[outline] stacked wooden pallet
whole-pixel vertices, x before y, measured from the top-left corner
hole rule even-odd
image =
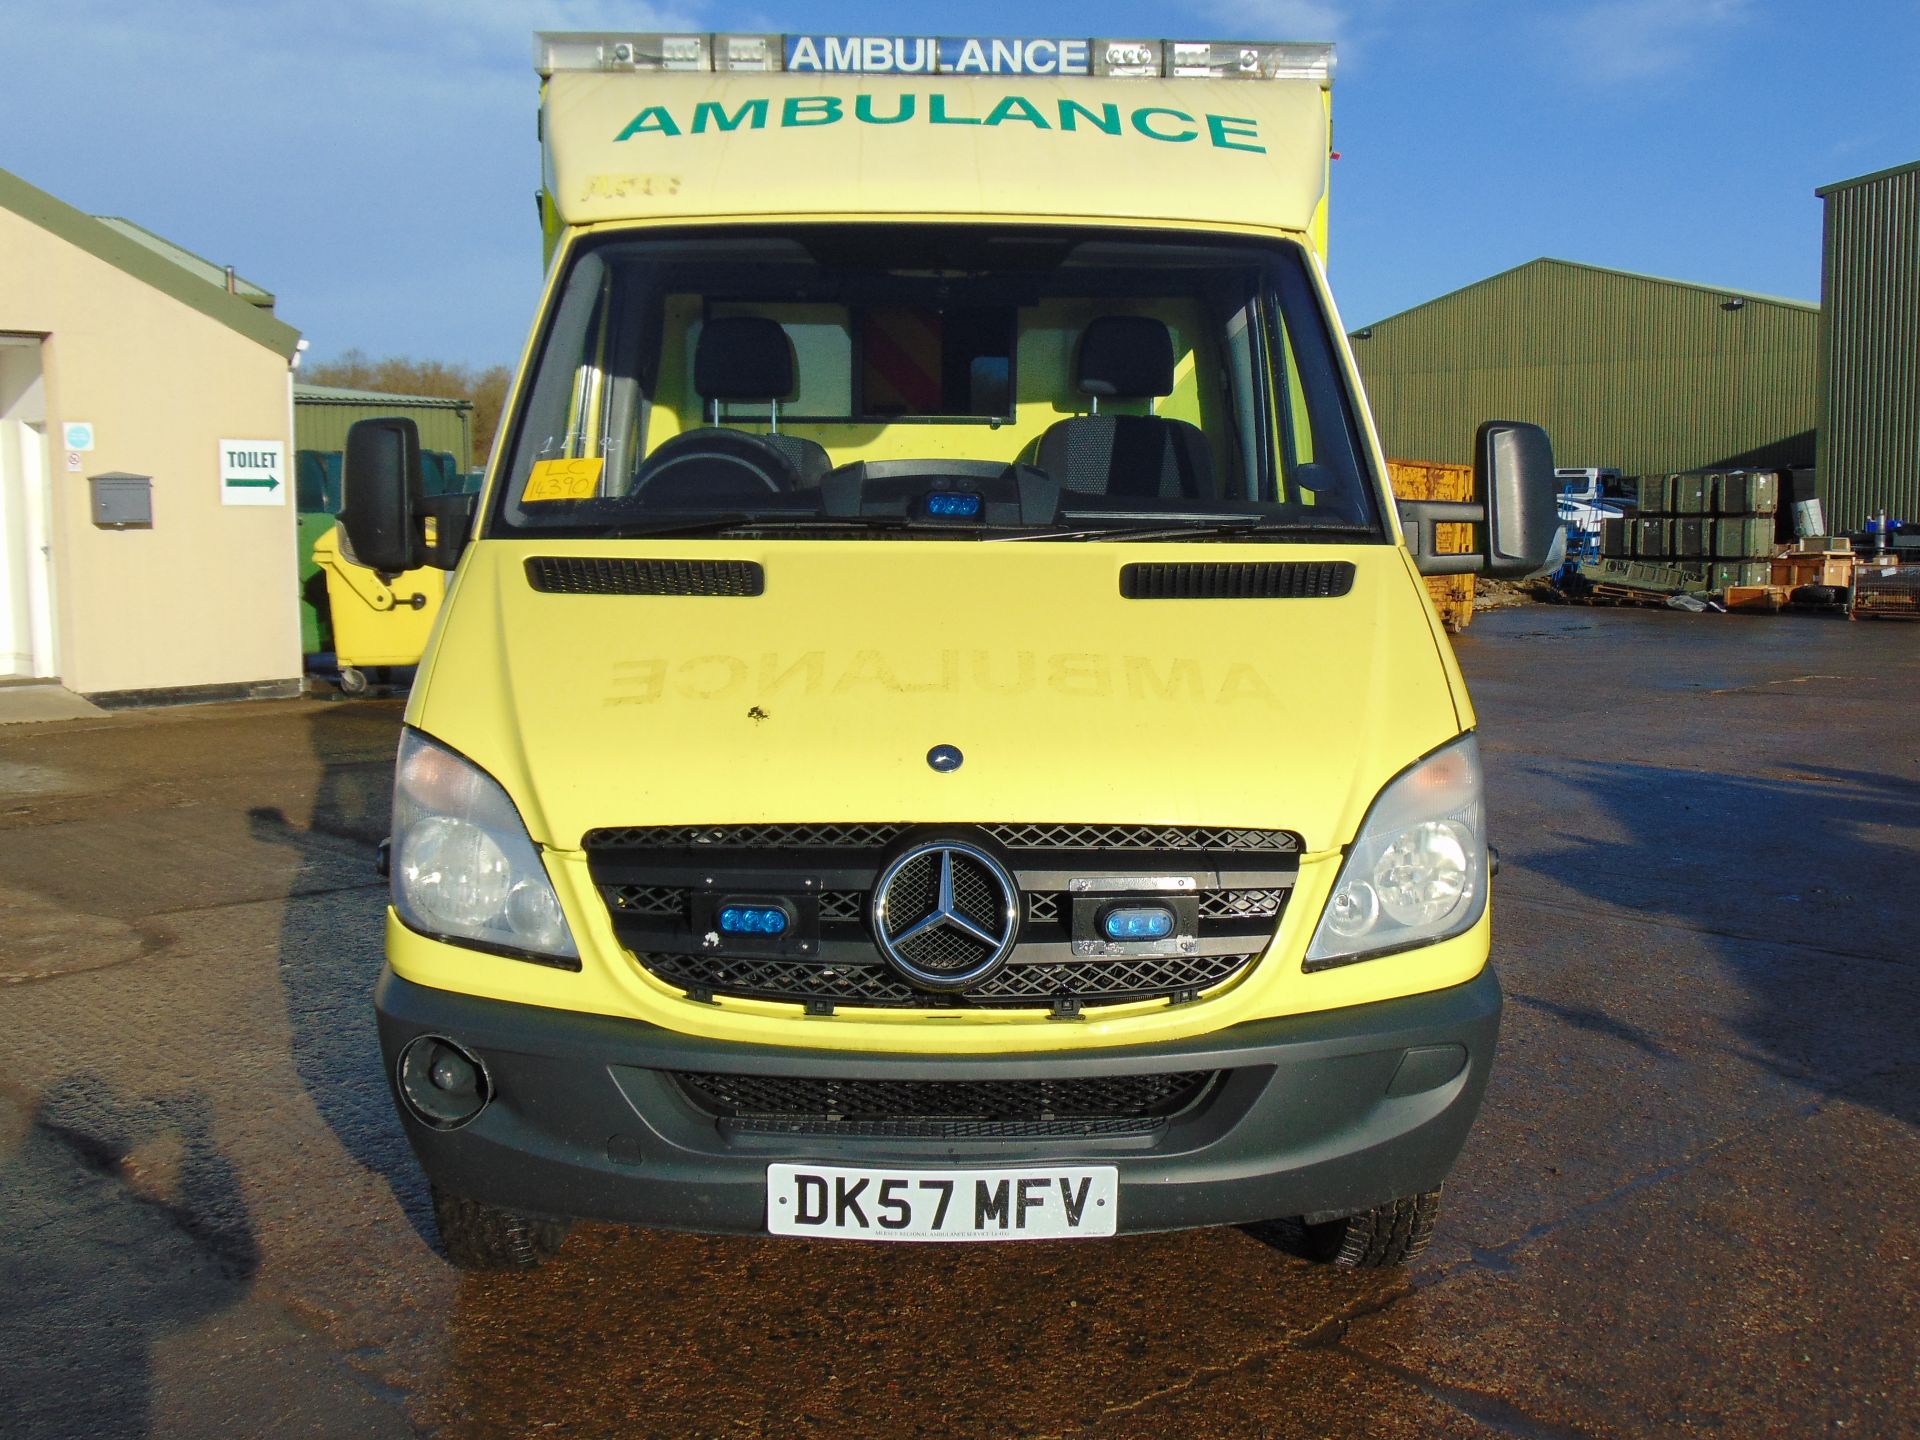
[[[1388,462],[1392,490],[1398,500],[1466,501],[1473,499],[1473,472],[1471,466],[1413,461],[1392,460]],[[1439,617],[1450,631],[1460,631],[1470,623],[1473,613],[1476,577],[1469,575],[1427,577],[1426,583]],[[1472,529],[1464,524],[1436,525],[1436,548],[1445,553],[1464,553],[1472,549]]]

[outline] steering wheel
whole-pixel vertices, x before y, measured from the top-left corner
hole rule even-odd
[[[672,505],[749,502],[767,494],[777,494],[795,489],[799,477],[794,464],[781,450],[755,435],[719,427],[706,427],[678,435],[662,444],[644,461],[636,475],[630,495],[655,504]]]

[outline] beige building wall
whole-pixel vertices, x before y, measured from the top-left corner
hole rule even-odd
[[[292,489],[292,444],[288,363],[283,356],[14,213],[0,208],[0,331],[40,335],[52,486],[57,667],[62,684],[83,694],[296,680],[301,672],[293,501],[270,507],[224,506],[220,496],[218,442],[225,438],[277,441],[287,447],[286,491]],[[152,476],[153,528],[108,531],[91,523],[87,477],[112,470]],[[69,472],[60,434],[66,421],[92,421],[97,447]]]

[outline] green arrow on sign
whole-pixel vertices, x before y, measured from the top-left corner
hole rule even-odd
[[[231,488],[262,488],[270,490],[277,487],[279,482],[273,477],[257,479],[227,479],[224,484]]]

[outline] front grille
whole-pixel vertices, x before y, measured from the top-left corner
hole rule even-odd
[[[894,1008],[1012,1007],[1041,1008],[1068,1000],[1086,1004],[1112,1004],[1163,997],[1189,998],[1233,978],[1255,958],[1251,953],[1192,956],[1121,957],[1009,965],[958,995],[928,992],[911,985],[877,956],[868,963],[825,963],[814,960],[643,951],[634,956],[651,974],[702,998],[718,996]]]
[[[722,1119],[719,1124],[730,1134],[789,1136],[827,1136],[862,1139],[880,1138],[955,1141],[978,1140],[1115,1138],[1155,1135],[1167,1122],[1154,1118],[1124,1119],[1075,1118],[1038,1121],[895,1120],[850,1120],[827,1117]]]
[[[1054,824],[989,824],[973,827],[1007,850],[1123,850],[1173,852],[1240,852],[1299,853],[1302,843],[1298,835],[1284,830],[1134,825]],[[588,831],[582,842],[588,850],[655,849],[827,850],[832,849],[879,850],[896,843],[914,827],[902,822],[867,824],[750,824],[707,826],[608,827]]]
[[[600,828],[584,837],[591,872],[619,935],[640,968],[702,1002],[730,997],[793,1003],[813,1008],[1030,1008],[1070,1017],[1086,1007],[1160,1000],[1185,1003],[1240,977],[1272,940],[1297,869],[1300,838],[1291,831],[1231,827],[1007,822],[931,830],[898,822],[813,824],[735,824]],[[872,888],[880,871],[901,848],[934,832],[996,850],[1020,886],[1020,932],[1003,966],[957,989],[936,990],[937,977],[979,971],[994,949],[948,925],[899,942],[903,964],[928,978],[925,986],[913,984],[885,958],[872,935]],[[1102,941],[1091,927],[1102,897],[1127,895],[1134,876],[1148,895],[1169,894],[1162,876],[1190,877],[1170,894],[1186,916],[1187,947],[1177,953],[1138,954]],[[726,895],[783,896],[794,921],[780,940],[716,934],[715,908]],[[997,934],[998,887],[962,863],[953,869],[954,895],[962,912],[988,934]],[[923,914],[936,882],[931,858],[910,862],[893,881],[892,914]]]
[[[1201,1071],[1045,1080],[876,1080],[670,1072],[696,1106],[719,1118],[773,1122],[826,1121],[863,1124],[936,1121],[969,1123],[1042,1124],[1064,1121],[1159,1121],[1192,1105],[1214,1080],[1219,1072]]]
[[[1287,892],[1275,889],[1209,890],[1199,895],[1199,913],[1203,919],[1272,918],[1279,914]],[[686,913],[691,892],[683,887],[625,885],[606,887],[605,895],[611,908],[620,913],[655,916],[679,916]],[[865,919],[866,895],[861,891],[832,890],[821,892],[818,903],[820,920],[859,922]],[[1025,895],[1025,912],[1029,923],[1058,923],[1063,902],[1069,898],[1063,891],[1034,891]]]

